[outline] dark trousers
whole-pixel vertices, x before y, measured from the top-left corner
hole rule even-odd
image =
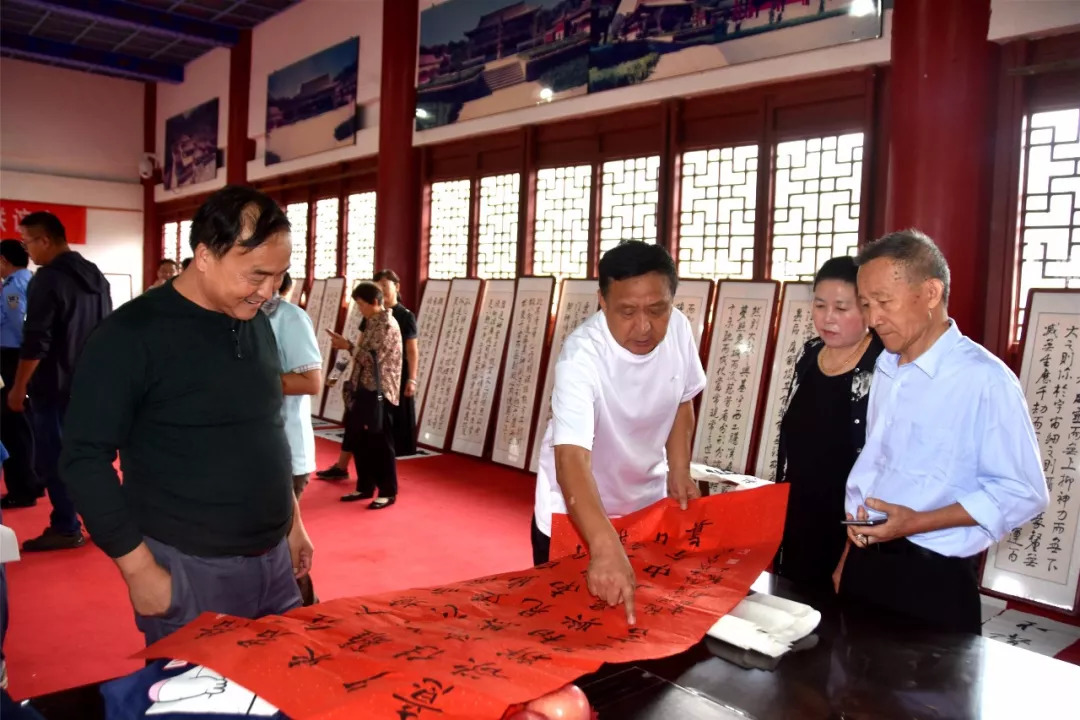
[[[19,358],[19,350],[15,348],[0,348],[0,372],[5,386],[0,392],[0,435],[10,455],[3,464],[5,484],[12,499],[24,500],[35,499],[41,494],[42,487],[34,470],[34,438],[31,424],[32,418],[32,411],[28,402],[25,412],[19,413],[10,410],[7,403],[8,393],[15,379]]]
[[[550,552],[551,538],[543,533],[539,528],[534,515],[531,522],[531,540],[534,566],[544,564],[550,560]]]
[[[146,542],[156,561],[169,572],[172,578],[172,596],[169,608],[165,615],[158,617],[136,616],[136,624],[149,646],[191,622],[203,612],[223,613],[244,618],[255,619],[268,615],[284,613],[301,606],[301,597],[294,577],[289,547],[285,538],[264,554],[253,556],[200,557],[187,555],[173,547],[147,537]]]
[[[416,423],[414,398],[405,396],[404,391],[406,386],[404,375],[399,400],[399,406],[391,406],[391,413],[394,423],[393,435],[394,439],[395,453],[397,457],[407,456],[416,454]]]
[[[844,599],[889,610],[916,625],[944,631],[981,634],[981,606],[977,577],[977,558],[947,557],[921,547],[904,538],[863,548],[852,546],[848,554],[841,579],[840,594]]]
[[[309,573],[297,579],[297,585],[301,595],[302,601],[302,605],[306,607],[315,604],[318,600],[313,588],[313,582]],[[303,492],[310,480],[310,474],[292,475],[294,495],[299,503]]]
[[[44,482],[53,509],[50,518],[50,526],[56,532],[73,535],[82,529],[76,513],[75,507],[59,474],[59,460],[62,444],[62,422],[67,406],[40,401],[36,401],[33,411],[33,424],[35,440],[35,466],[38,477]]]
[[[348,448],[354,453],[353,459],[357,476],[357,492],[364,494],[372,494],[377,488],[379,497],[386,498],[395,497],[398,490],[394,437],[393,406],[387,402],[383,402],[383,426],[380,431],[374,432],[358,430],[349,437],[353,447]]]

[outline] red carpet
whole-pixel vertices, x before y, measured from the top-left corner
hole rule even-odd
[[[366,503],[342,504],[337,498],[352,487],[344,480],[335,483],[313,480],[302,500],[303,519],[317,549],[313,575],[316,591],[322,600],[445,583],[531,566],[529,527],[534,488],[533,476],[506,468],[451,455],[399,462],[400,496],[394,507],[376,513],[366,509]],[[90,544],[78,550],[24,555],[21,561],[7,565],[11,619],[5,647],[12,697],[23,698],[121,675],[138,668],[140,663],[125,658],[142,647],[142,636],[136,630],[125,586],[114,564],[98,549]],[[32,509],[5,511],[4,523],[14,529],[21,541],[39,534],[48,523],[49,504],[44,500]],[[325,467],[335,460],[340,446],[318,438],[319,468]]]

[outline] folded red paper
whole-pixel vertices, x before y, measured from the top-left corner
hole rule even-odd
[[[781,485],[694,500],[684,512],[670,499],[614,521],[638,577],[636,626],[628,626],[623,608],[610,608],[589,595],[584,577],[589,557],[568,517],[556,516],[553,523],[552,561],[542,566],[443,586],[332,601],[255,621],[208,613],[138,656],[174,658],[205,665],[256,693],[296,720],[333,720],[359,717],[468,719],[501,718],[507,707],[546,694],[607,663],[622,663],[677,654],[698,642],[714,622],[736,605],[774,555],[782,534],[788,487]]]

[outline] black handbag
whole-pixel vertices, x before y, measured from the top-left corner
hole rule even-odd
[[[369,390],[359,384],[353,391],[351,407],[349,413],[349,419],[356,432],[380,433],[383,429],[385,397],[381,385],[380,369],[376,352],[371,349],[370,353],[372,358],[376,390]]]

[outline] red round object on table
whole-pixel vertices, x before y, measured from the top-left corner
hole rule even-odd
[[[525,711],[537,713],[547,720],[591,720],[592,716],[591,708],[584,692],[574,684],[568,684],[559,690],[527,703]],[[530,717],[525,715],[522,720]]]

